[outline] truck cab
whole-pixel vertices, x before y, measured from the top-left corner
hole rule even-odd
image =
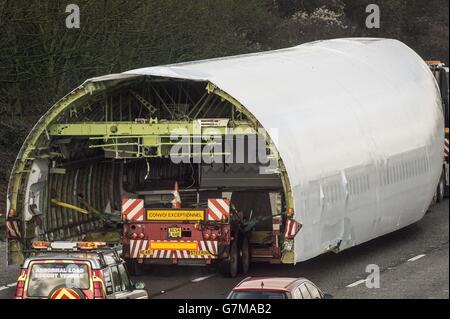
[[[439,61],[426,61],[436,79],[436,82],[439,88],[441,94],[442,106],[445,124],[444,135],[445,136],[443,150],[443,154],[444,160],[443,164],[442,173],[436,192],[435,198],[437,202],[441,201],[445,198],[449,196],[450,179],[449,178],[449,68],[443,63]]]

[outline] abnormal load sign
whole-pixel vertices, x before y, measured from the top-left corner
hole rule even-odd
[[[160,221],[196,221],[204,219],[204,211],[202,210],[154,210],[150,209],[152,210],[147,210],[147,220]]]

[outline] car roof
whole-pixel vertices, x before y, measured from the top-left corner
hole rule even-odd
[[[38,261],[50,261],[48,260],[63,261],[61,260],[69,261],[73,260],[80,261],[87,261],[91,263],[93,269],[99,269],[108,265],[112,265],[118,263],[114,256],[113,252],[104,252],[101,257],[99,253],[94,251],[90,252],[75,252],[71,253],[57,252],[43,252],[35,251],[36,255],[27,258],[23,263],[22,268],[27,268],[31,262]]]
[[[67,256],[40,256],[27,258],[24,262],[22,266],[22,268],[28,268],[31,262],[42,261],[56,261],[54,262],[63,261],[89,261],[94,269],[99,269],[101,268],[101,264],[98,258],[82,258],[73,256],[69,256],[65,255]]]
[[[238,284],[233,290],[255,290],[253,289],[281,290],[288,291],[292,285],[296,283],[298,284],[309,280],[303,278],[281,277],[247,277]]]

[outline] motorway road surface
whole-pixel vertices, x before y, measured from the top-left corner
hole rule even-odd
[[[276,276],[305,277],[316,283],[324,291],[331,294],[336,298],[449,298],[449,199],[432,207],[429,213],[420,221],[396,232],[342,252],[338,254],[330,253],[296,265],[284,265],[252,264],[249,276]],[[151,298],[178,298],[182,299],[199,298],[225,298],[229,292],[244,276],[231,279],[222,277],[212,268],[201,267],[149,266],[145,275],[133,279],[145,282]],[[380,270],[380,288],[367,288],[364,281],[367,277],[366,268],[370,264],[377,264]],[[14,287],[0,287],[0,298],[10,298],[13,294]]]

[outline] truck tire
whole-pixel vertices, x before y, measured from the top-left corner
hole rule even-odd
[[[130,274],[130,275],[135,276],[141,276],[143,273],[143,264],[139,264],[135,259],[128,259],[126,262],[127,267]]]
[[[448,163],[444,165],[443,175],[444,185],[444,198],[448,198],[449,196],[449,188],[448,181],[449,167]]]
[[[220,268],[220,270],[223,276],[232,278],[236,277],[236,276],[238,272],[238,262],[239,256],[238,249],[237,240],[233,240],[230,246],[229,255],[228,257],[221,261]]]
[[[243,238],[241,241],[239,252],[239,272],[242,274],[246,274],[248,273],[251,260],[251,254],[250,249],[249,240],[247,236],[243,236]]]
[[[441,178],[440,178],[436,193],[436,202],[440,202],[444,199],[445,193],[445,189],[446,187],[445,182],[445,178],[444,171],[441,175]]]

